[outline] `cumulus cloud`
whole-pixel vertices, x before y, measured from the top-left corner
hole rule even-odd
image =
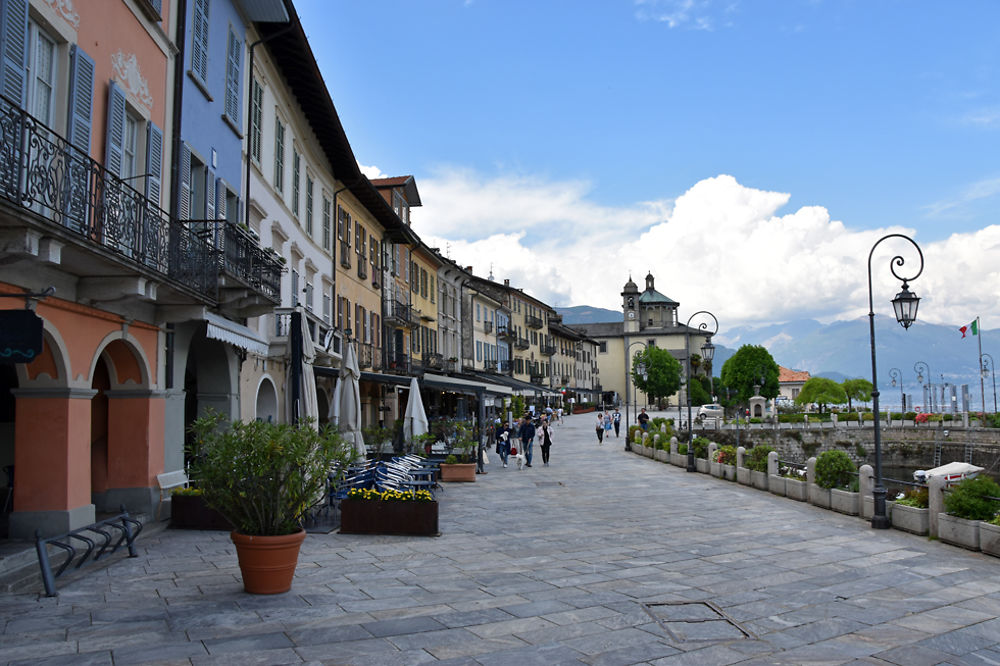
[[[359,163],[358,166],[363,175],[370,179],[375,179],[388,177],[376,166],[367,166]]]
[[[785,212],[791,194],[745,187],[729,174],[703,179],[675,199],[667,197],[620,208],[601,206],[588,199],[587,184],[521,176],[489,178],[471,171],[449,170],[419,180],[424,207],[413,211],[413,227],[429,245],[439,247],[460,265],[471,265],[478,276],[493,275],[554,306],[583,305],[619,309],[621,288],[630,276],[642,287],[647,272],[653,273],[657,290],[680,303],[682,319],[703,308],[714,312],[724,326],[784,321],[806,317],[827,321],[858,317],[868,313],[867,268],[869,251],[884,234],[901,233],[920,241],[912,229],[900,227],[858,230],[832,219],[824,206],[812,205]],[[956,234],[943,241],[921,245],[927,267],[911,287],[921,298],[920,319],[938,324],[965,321],[1000,304],[994,289],[970,289],[972,275],[977,284],[994,284],[1000,270],[990,259],[1000,247],[1000,227],[994,226],[973,233]],[[889,301],[901,287],[890,271],[890,261],[897,255],[905,259],[899,275],[911,276],[919,263],[915,249],[901,238],[880,243],[871,260],[876,312],[892,316]]]

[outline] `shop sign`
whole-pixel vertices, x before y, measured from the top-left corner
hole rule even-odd
[[[27,363],[35,359],[42,352],[43,338],[43,320],[30,310],[0,310],[0,362]]]

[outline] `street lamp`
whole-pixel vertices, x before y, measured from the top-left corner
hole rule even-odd
[[[625,370],[626,376],[626,394],[625,399],[626,405],[626,436],[625,451],[631,451],[631,444],[629,436],[629,389],[631,385],[631,369],[632,365],[630,355],[632,347],[636,345],[641,345],[644,350],[647,345],[641,341],[637,341],[630,344],[626,347],[626,366]],[[643,376],[645,381],[646,373],[644,364],[640,364],[637,370],[639,374]]]
[[[917,251],[920,261],[919,270],[911,277],[905,277],[898,274],[895,269],[905,264],[903,257],[896,255],[890,261],[890,270],[893,276],[902,281],[902,289],[892,301],[895,315],[898,322],[906,329],[915,321],[920,298],[908,290],[908,282],[917,278],[922,272],[924,263],[922,253],[918,245],[910,238],[901,234],[889,234],[878,240],[871,249],[868,260],[868,285],[870,336],[872,375],[872,392],[873,410],[875,415],[874,434],[875,462],[875,482],[873,491],[874,509],[871,525],[876,529],[887,529],[891,526],[886,513],[886,489],[882,483],[881,468],[881,422],[879,416],[879,392],[877,383],[875,329],[875,318],[873,305],[871,261],[876,247],[882,242],[891,238],[901,238],[912,244]]]
[[[905,413],[906,409],[905,401],[905,397],[901,372],[898,368],[891,368],[889,373],[892,380],[892,384],[894,387],[899,384],[901,395],[901,412]]]
[[[991,355],[987,353],[983,353],[982,356],[984,357],[983,366],[983,371],[984,375],[988,373],[992,375],[994,403],[994,413],[998,412],[997,411],[996,378],[994,361]],[[986,359],[989,359],[989,369],[987,366]]]
[[[711,317],[714,323],[714,329],[709,333],[705,343],[701,348],[703,360],[711,361],[714,355],[715,348],[710,339],[718,330],[718,320],[710,311],[698,311],[690,316],[685,326],[685,341],[687,386],[686,391],[687,403],[689,436],[687,456],[687,472],[696,472],[693,444],[693,427],[691,409],[691,364],[690,341],[690,323],[698,314],[705,314]],[[709,325],[707,321],[699,324],[698,331],[706,331]]]
[[[928,397],[930,404],[925,406],[926,410],[934,413],[934,400],[933,389],[931,381],[931,375],[928,364],[923,361],[917,361],[914,365],[914,370],[917,374],[918,383],[923,387],[924,372],[926,372],[928,380],[926,397]]]

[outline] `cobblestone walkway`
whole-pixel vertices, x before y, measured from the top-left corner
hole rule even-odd
[[[167,531],[140,538],[141,555],[63,585],[57,600],[28,595],[0,596],[0,663],[133,664],[279,664],[303,662],[364,665],[440,663],[527,666],[561,664],[1000,664],[1000,560],[896,531],[874,531],[863,521],[626,453],[619,438],[598,446],[587,414],[557,426],[551,467],[542,467],[537,445],[532,469],[499,468],[495,458],[474,484],[450,484],[441,496],[440,538],[308,535],[292,592],[272,598],[243,594],[234,552],[226,533]]]

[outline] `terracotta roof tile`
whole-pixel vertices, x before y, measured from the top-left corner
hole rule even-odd
[[[810,379],[810,373],[807,371],[797,371],[786,368],[779,365],[779,383],[792,382],[804,382]]]

